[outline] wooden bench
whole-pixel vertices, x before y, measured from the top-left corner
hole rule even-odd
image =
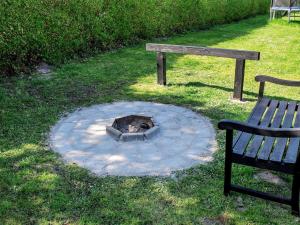
[[[293,214],[299,215],[299,196],[300,174],[299,146],[300,140],[300,103],[295,101],[280,101],[263,97],[265,82],[269,82],[282,85],[291,86],[296,86],[300,87],[300,81],[288,81],[267,76],[257,76],[256,81],[260,82],[259,95],[259,99],[248,119],[247,123],[226,120],[219,122],[218,127],[226,130],[226,142],[224,194],[228,195],[230,191],[234,191],[247,194],[269,200],[285,204],[291,205]],[[242,164],[244,165],[281,172],[293,175],[292,194],[291,198],[285,198],[254,190],[236,185],[231,184],[232,163]],[[233,130],[239,131],[233,140]]]
[[[167,82],[166,77],[166,53],[176,53],[198,55],[207,56],[211,56],[236,59],[235,76],[234,87],[234,91],[233,98],[236,99],[242,100],[244,80],[245,70],[245,64],[246,60],[260,60],[260,52],[252,51],[237,50],[216,48],[212,48],[191,46],[178,45],[160,44],[154,44],[148,43],[150,44],[146,44],[146,51],[152,51],[157,52],[157,83],[161,85],[166,85]]]

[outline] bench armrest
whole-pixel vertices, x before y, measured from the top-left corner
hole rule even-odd
[[[296,137],[300,137],[300,128],[267,128],[256,126],[251,125],[247,123],[229,120],[223,120],[218,123],[218,128],[224,130],[235,130],[252,134],[264,136],[275,137],[289,138]]]
[[[264,94],[265,82],[268,82],[280,85],[289,86],[300,87],[300,81],[295,81],[287,80],[276,78],[269,76],[263,75],[259,75],[255,77],[255,80],[258,82],[260,82],[259,94],[259,98],[262,98]]]

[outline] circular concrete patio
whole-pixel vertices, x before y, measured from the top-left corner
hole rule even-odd
[[[75,163],[83,167],[100,176],[110,175],[123,176],[144,176],[148,175],[161,176],[165,176],[169,175],[174,171],[189,168],[193,166],[211,161],[213,153],[216,149],[215,133],[212,125],[208,119],[186,108],[170,105],[146,102],[114,102],[116,103],[97,105],[86,108],[80,109],[63,118],[52,128],[49,139],[51,149],[60,154],[66,162]],[[133,114],[148,116],[153,118],[159,126],[159,132],[148,140],[127,142],[117,141],[106,133],[106,126],[111,126],[115,118]]]

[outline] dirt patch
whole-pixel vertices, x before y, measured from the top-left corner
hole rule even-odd
[[[281,186],[285,186],[286,184],[287,183],[278,176],[268,171],[263,171],[261,172],[260,172],[254,175],[254,177],[255,179],[260,180],[273,184]]]
[[[224,214],[219,215],[218,217],[214,218],[207,218],[209,217],[201,218],[200,220],[200,224],[205,225],[224,225],[228,223],[229,219],[228,215]]]
[[[97,91],[96,85],[89,85],[78,82],[71,82],[71,83],[65,91],[64,93],[70,102],[74,103],[78,103],[86,100],[87,99],[91,99],[97,97],[101,95],[100,92]]]

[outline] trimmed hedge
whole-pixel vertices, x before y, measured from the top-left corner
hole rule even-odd
[[[266,12],[270,0],[87,0],[1,0],[0,7],[0,74],[10,74],[24,72],[41,61],[45,61],[51,64],[58,64],[76,56],[82,57],[94,52],[118,47],[144,39],[169,35],[186,31],[204,28],[214,24],[225,23]]]

